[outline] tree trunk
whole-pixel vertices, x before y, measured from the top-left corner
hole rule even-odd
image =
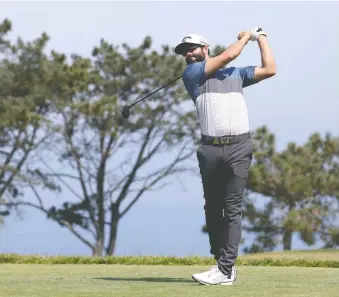
[[[118,224],[120,218],[119,209],[119,205],[117,204],[112,203],[111,206],[111,222],[110,231],[109,244],[106,252],[108,256],[109,255],[113,255],[116,247],[117,236]]]
[[[103,236],[99,235],[94,248],[92,252],[93,257],[94,256],[98,256],[99,257],[103,255],[104,243],[104,241]]]
[[[293,234],[292,230],[288,229],[286,230],[285,231],[283,237],[283,249],[286,250],[291,250],[292,246],[292,234]]]

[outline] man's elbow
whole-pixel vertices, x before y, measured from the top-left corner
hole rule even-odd
[[[271,77],[275,76],[276,74],[276,69],[274,68],[275,69],[270,69],[268,72],[268,76]]]
[[[276,67],[277,66],[273,65],[269,67],[267,67],[267,68],[265,72],[266,72],[266,76],[268,77],[272,77],[276,75]]]
[[[258,67],[255,69],[254,76],[255,81],[259,82],[260,81],[267,79],[274,76],[276,73],[276,67],[274,66],[268,66],[264,67]]]

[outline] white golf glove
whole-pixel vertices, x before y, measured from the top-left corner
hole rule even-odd
[[[263,29],[256,27],[258,28],[255,28],[250,31],[251,33],[251,39],[249,40],[254,41],[256,41],[260,35],[263,35],[267,37],[267,34],[263,31],[261,30]]]

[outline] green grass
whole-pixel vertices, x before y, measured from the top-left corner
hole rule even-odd
[[[338,296],[339,288],[339,269],[327,268],[282,267],[238,266],[238,280],[235,286],[203,286],[198,284],[191,279],[191,274],[197,272],[205,270],[209,266],[199,266],[193,265],[189,266],[139,265],[103,265],[80,264],[76,265],[68,264],[57,265],[37,264],[1,264],[0,269],[0,297],[7,297],[109,297],[113,296],[120,297],[168,297],[173,296],[196,297],[208,296],[257,297],[261,296],[272,297],[317,297],[324,296],[331,297]]]

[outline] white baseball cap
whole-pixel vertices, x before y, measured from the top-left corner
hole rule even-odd
[[[183,50],[184,49],[191,45],[199,45],[204,46],[209,45],[208,41],[206,39],[199,35],[195,34],[187,34],[182,40],[182,42],[175,47],[175,53],[177,54],[181,54]]]

